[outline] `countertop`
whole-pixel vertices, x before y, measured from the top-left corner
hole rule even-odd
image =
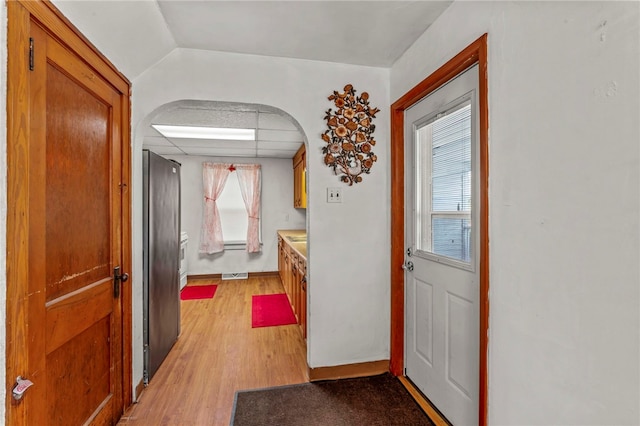
[[[306,237],[306,230],[278,230],[277,232],[280,237],[282,237],[283,241],[291,247],[301,256],[306,260],[307,258],[307,242],[295,242],[291,241],[287,238],[288,236],[297,237]]]

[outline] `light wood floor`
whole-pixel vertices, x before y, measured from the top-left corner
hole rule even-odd
[[[285,292],[278,277],[268,277],[234,281],[193,280],[188,285],[219,284],[214,299],[181,301],[181,333],[177,342],[139,399],[125,414],[118,425],[229,425],[235,392],[241,390],[307,382],[306,346],[297,325],[257,328],[251,329],[251,296],[255,294],[268,294]]]

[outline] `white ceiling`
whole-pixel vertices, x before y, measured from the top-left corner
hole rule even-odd
[[[430,25],[451,2],[433,1],[175,1],[159,0],[160,9],[178,46],[199,49],[307,59],[381,67],[390,67],[395,61]]]
[[[406,1],[402,0],[386,1],[274,1],[105,0],[53,0],[53,2],[122,73],[135,83],[135,78],[151,67],[176,48],[188,48],[325,61],[388,68],[444,11],[453,1]],[[295,136],[286,128],[262,128],[259,118],[256,124],[260,140],[253,154],[268,155],[292,156],[290,143],[301,142],[301,135]],[[148,136],[151,145],[193,154],[204,152],[200,142],[161,139],[155,130],[150,129]],[[171,119],[167,113],[161,119],[177,124],[187,124],[191,121],[201,121],[202,115],[190,119],[187,114],[194,110],[187,108]],[[219,116],[219,111],[211,110],[207,125],[214,127],[226,127],[213,121]],[[269,122],[277,113],[265,113],[263,120]],[[283,138],[277,141],[262,139]],[[254,111],[254,117],[263,117]],[[282,133],[271,133],[275,129]]]
[[[54,4],[121,72],[131,81],[159,61],[173,50],[178,47],[155,0],[129,1],[105,0],[52,0]]]
[[[304,142],[303,134],[292,119],[275,108],[263,106],[217,102],[193,101],[185,101],[170,107],[153,117],[152,124],[186,125],[193,126],[244,128],[256,128],[256,141],[166,138],[150,126],[145,133],[143,147],[161,155],[190,155],[236,157],[255,157],[292,158],[296,152]]]

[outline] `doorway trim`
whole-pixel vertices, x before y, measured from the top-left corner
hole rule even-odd
[[[487,34],[485,33],[450,60],[410,90],[391,105],[391,268],[391,315],[390,372],[397,376],[404,376],[404,335],[405,331],[404,282],[404,272],[401,267],[404,263],[405,214],[404,207],[405,200],[404,127],[404,111],[475,64],[479,64],[479,102],[480,208],[480,237],[479,298],[480,307],[479,318],[479,425],[487,425],[487,369],[489,298],[489,228],[488,178],[489,174],[488,149],[488,111]]]
[[[121,131],[122,175],[120,184],[122,189],[122,220],[120,229],[122,244],[122,270],[132,274],[131,248],[131,171],[130,116],[130,83],[126,77],[48,0],[19,0],[7,2],[7,184],[6,253],[6,293],[5,412],[5,422],[9,425],[26,424],[28,419],[24,404],[14,405],[11,392],[16,376],[24,374],[28,366],[28,360],[24,349],[27,345],[28,305],[28,284],[29,246],[28,242],[29,190],[27,183],[29,168],[27,152],[29,144],[29,30],[31,17],[36,20],[70,50],[74,52],[119,92],[122,119],[119,124]],[[116,362],[122,362],[122,391],[120,396],[123,410],[132,404],[132,293],[130,285],[123,285],[121,293],[122,325],[122,355]]]

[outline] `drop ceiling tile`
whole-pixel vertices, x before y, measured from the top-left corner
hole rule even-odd
[[[256,141],[226,140],[198,139],[170,138],[172,143],[179,147],[219,148],[230,149],[255,149],[256,145]]]
[[[162,136],[145,136],[143,141],[143,145],[145,146],[149,145],[160,146],[173,146],[172,142]]]
[[[303,139],[302,135],[298,130],[293,131],[289,130],[268,130],[258,129],[257,139],[263,141],[270,141],[293,142],[298,142],[302,143]]]
[[[292,122],[290,118],[285,116],[271,113],[260,113],[258,117],[258,126],[260,129],[283,130],[289,130],[298,131],[298,129],[294,123]]]
[[[262,149],[258,149],[257,154],[258,157],[281,158],[292,159],[295,154],[296,150],[290,151],[292,150],[274,150]]]
[[[145,139],[147,137],[163,137],[164,139],[164,136],[154,128],[150,126],[149,126],[145,128],[144,135]]]
[[[303,135],[297,128],[291,117],[273,108],[257,105],[237,103],[193,101],[186,101],[178,105],[164,111],[151,120],[155,124],[196,125],[204,125],[214,127],[235,127],[254,128],[258,124],[257,133],[258,141],[213,140],[176,138],[165,138],[151,127],[145,132],[148,136],[145,140],[145,144],[154,145],[166,145],[173,144],[189,155],[220,156],[234,156],[250,157],[261,156],[258,151],[265,156],[276,158],[291,158],[303,143],[304,139]]]
[[[259,151],[260,149],[277,150],[283,150],[292,151],[295,153],[299,149],[302,144],[301,142],[290,142],[268,141],[264,141],[260,140],[257,144]]]
[[[143,148],[151,151],[159,155],[181,155],[185,153],[178,148],[171,146],[161,146],[145,145]]]
[[[201,147],[184,147],[184,152],[189,155],[216,156],[229,157],[256,157],[256,149],[239,149],[223,148]]]
[[[250,112],[210,109],[196,108],[187,107],[189,108],[177,108],[166,111],[157,116],[152,120],[154,124],[179,125],[194,126],[233,128],[256,128],[257,122],[257,112]]]

